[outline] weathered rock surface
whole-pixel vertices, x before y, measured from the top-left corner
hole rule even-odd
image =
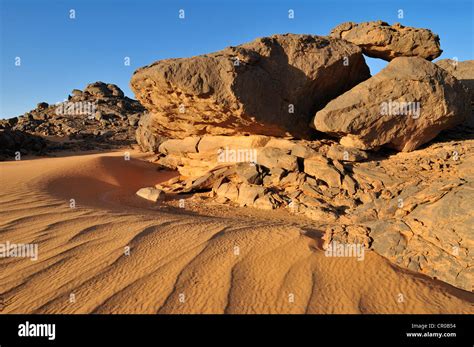
[[[136,140],[140,148],[144,152],[158,152],[160,144],[168,138],[161,136],[157,135],[157,132],[153,129],[152,122],[152,116],[146,111],[140,118],[136,130],[135,134]]]
[[[328,160],[321,156],[315,156],[304,160],[304,172],[311,176],[312,176],[327,183],[329,187],[339,188],[341,185],[341,176],[339,171],[333,166],[329,164]]]
[[[169,183],[157,187],[171,193],[183,193],[211,191],[219,202],[230,202],[242,206],[249,206],[264,209],[273,209],[284,206],[317,220],[337,220],[336,209],[326,201],[339,193],[338,188],[325,197],[322,190],[331,190],[332,186],[341,186],[340,171],[331,162],[318,153],[317,144],[308,142],[257,136],[240,137],[236,137],[216,136],[214,140],[209,134],[199,140],[193,137],[169,141],[179,153],[179,157],[172,153],[166,141],[160,147],[161,153],[157,163],[168,168],[177,169],[183,176],[180,181],[173,180]],[[216,151],[222,147],[233,151],[244,150],[238,144],[248,146],[256,146],[254,160],[234,160],[215,160],[221,155]],[[300,172],[303,161],[310,167],[310,160],[315,161],[318,155],[320,160],[317,164],[317,169]],[[309,199],[300,193],[304,190],[313,192],[314,198]],[[301,156],[293,155],[295,149],[300,152]],[[192,142],[194,146],[184,146]],[[207,142],[201,145],[205,138]],[[215,144],[219,144],[219,148]]]
[[[314,112],[321,108],[329,101],[370,76],[360,48],[343,40],[318,36],[286,34],[262,38],[236,47],[229,47],[221,51],[190,58],[162,60],[137,70],[130,81],[131,87],[139,101],[149,110],[152,115],[148,126],[155,135],[173,138],[208,134],[219,135],[256,134],[279,136],[289,135],[306,138],[311,132],[308,125]]]
[[[469,89],[472,94],[474,94],[474,60],[460,61],[449,59],[444,59],[434,62],[439,66],[450,73],[465,85]]]
[[[474,129],[474,60],[462,61],[457,61],[450,59],[442,59],[444,60],[439,60],[435,63],[439,66],[450,73],[460,81],[462,82],[464,86],[468,88],[471,98],[471,115],[463,126],[468,126]]]
[[[407,58],[403,57],[394,59],[381,72],[328,103],[325,108],[315,114],[314,126],[317,130],[338,136],[344,136],[340,141],[342,145],[366,150],[376,148],[383,145],[402,151],[411,151],[434,138],[440,131],[450,128],[465,121],[469,116],[470,110],[468,93],[460,82],[450,74],[436,65],[424,59],[417,57]]]
[[[337,230],[332,227],[328,229],[326,239],[341,242],[365,242],[372,249],[396,264],[412,271],[419,272],[441,280],[468,291],[474,291],[473,255],[474,237],[471,226],[474,221],[474,210],[471,202],[474,197],[474,140],[469,140],[463,143],[434,144],[426,149],[410,153],[400,153],[377,166],[366,163],[353,169],[353,178],[357,180],[360,186],[369,186],[374,194],[363,204],[358,205],[346,214],[343,219],[347,224]],[[357,232],[353,233],[354,226],[358,226]]]
[[[9,136],[10,140],[17,139],[14,145],[16,150],[42,154],[58,150],[82,150],[107,149],[128,146],[135,143],[135,131],[142,113],[146,110],[136,101],[124,96],[122,91],[115,85],[96,82],[89,85],[82,91],[77,89],[73,90],[67,101],[51,105],[44,102],[39,103],[35,109],[21,116],[0,121],[0,129],[4,129],[16,134],[22,133],[29,138],[42,138],[45,145],[39,153],[37,150],[31,151],[31,142],[26,142],[17,136]],[[7,136],[5,131],[3,137]]]
[[[298,167],[297,157],[293,155],[289,154],[289,150],[283,150],[279,148],[271,147],[265,147],[257,151],[257,157],[256,162],[270,169],[279,168],[289,171],[297,171]]]
[[[422,29],[410,27],[406,27],[398,23],[391,25],[382,21],[358,23],[348,22],[339,25],[331,31],[330,36],[346,40],[357,45],[362,48],[364,54],[370,57],[379,58],[389,61],[397,57],[406,57],[417,56],[425,59],[432,60],[441,55],[442,51],[440,48],[439,36],[426,29]]]

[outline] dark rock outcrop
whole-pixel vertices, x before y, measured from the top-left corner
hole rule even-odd
[[[30,111],[21,116],[0,121],[0,128],[5,131],[4,137],[9,138],[8,142],[15,138],[15,148],[33,153],[38,153],[22,146],[29,142],[19,139],[28,138],[36,139],[42,138],[43,148],[41,153],[58,150],[83,150],[106,149],[126,146],[135,143],[135,133],[140,117],[145,111],[141,104],[135,100],[125,97],[120,88],[113,84],[106,84],[102,82],[96,82],[88,85],[83,91],[77,89],[73,90],[67,101],[51,105],[44,102],[39,103],[36,109]],[[10,134],[24,134],[14,136]]]

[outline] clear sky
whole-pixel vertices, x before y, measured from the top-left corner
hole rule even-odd
[[[129,97],[134,97],[128,85],[131,75],[135,69],[161,59],[173,57],[187,57],[219,50],[230,45],[237,45],[259,37],[288,32],[327,35],[334,26],[346,21],[362,22],[381,19],[390,23],[399,22],[405,25],[431,29],[440,36],[443,55],[439,58],[473,59],[473,0],[423,0],[396,1],[392,0],[330,1],[308,0],[219,0],[154,0],[0,0],[1,34],[0,118],[7,118],[19,115],[33,108],[41,101],[52,103],[62,101],[73,88],[83,89],[87,83],[98,81],[117,84]],[[373,75],[387,63],[376,59],[367,59]],[[288,9],[294,9],[294,19],[288,19]],[[179,19],[179,9],[184,9],[185,19]],[[21,66],[15,66],[16,57],[21,57]],[[130,57],[130,67],[124,64],[125,57]],[[75,10],[75,19],[70,19],[71,9]],[[403,10],[403,18],[398,18],[399,10]]]

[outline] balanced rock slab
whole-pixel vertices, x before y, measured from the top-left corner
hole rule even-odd
[[[359,46],[368,57],[379,58],[389,61],[397,57],[406,57],[417,56],[428,60],[432,60],[440,56],[442,52],[438,36],[427,29],[422,29],[410,27],[406,27],[398,23],[391,25],[382,21],[374,21],[357,24],[352,22],[344,23],[336,27],[331,31],[330,36],[346,40]]]
[[[235,47],[229,47],[221,51],[190,58],[170,59],[159,61],[136,70],[129,84],[139,100],[153,115],[149,126],[153,133],[171,138],[182,138],[187,136],[208,134],[217,135],[257,134],[261,135],[307,137],[313,131],[308,126],[313,114],[329,101],[369,77],[370,73],[359,47],[341,39],[307,35],[287,34],[266,37]]]
[[[422,58],[416,57],[401,57],[393,60],[379,73],[328,103],[325,108],[316,113],[313,124],[316,129],[336,136],[344,136],[340,142],[343,146],[359,148],[364,150],[371,149],[384,145],[400,151],[411,151],[434,138],[441,131],[463,122],[468,118],[470,111],[470,102],[468,92],[456,78],[438,66]]]

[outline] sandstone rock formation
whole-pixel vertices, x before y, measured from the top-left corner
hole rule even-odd
[[[164,205],[182,197],[198,199],[198,205],[213,204],[268,210],[309,218],[315,229],[324,233],[323,248],[335,241],[344,244],[360,244],[403,268],[439,279],[464,290],[473,291],[472,225],[474,221],[474,211],[469,203],[474,197],[474,143],[472,130],[464,126],[470,112],[471,97],[464,85],[472,87],[470,64],[455,67],[442,61],[436,64],[429,61],[440,55],[439,38],[429,30],[404,27],[398,24],[391,26],[381,21],[359,24],[346,23],[334,29],[330,38],[304,35],[277,35],[214,53],[193,58],[164,60],[138,70],[131,80],[132,89],[150,113],[142,117],[137,132],[137,140],[143,150],[157,152],[156,162],[160,169],[176,170],[180,176],[156,185],[157,190],[165,192]],[[361,53],[353,44],[360,46],[365,54],[391,61],[387,67],[369,79]],[[332,138],[304,139],[309,134],[307,113],[315,111],[314,128],[340,139],[339,143]],[[382,145],[403,152],[388,155]],[[454,127],[459,124],[463,126],[465,134]],[[426,149],[412,151],[427,143]],[[346,55],[350,65],[344,65]]]
[[[439,60],[435,63],[450,73],[465,85],[468,89],[470,93],[471,97],[471,115],[468,119],[466,123],[462,125],[467,126],[474,128],[474,60],[462,61],[458,61],[450,59],[442,59],[444,60]]]
[[[144,129],[157,136],[176,138],[203,134],[222,135],[257,134],[279,136],[290,135],[305,138],[312,132],[308,125],[314,112],[321,108],[329,101],[370,76],[360,48],[343,40],[318,36],[287,34],[262,38],[236,47],[229,47],[221,51],[190,58],[162,60],[137,70],[130,81],[131,87],[139,101],[150,111],[151,115]],[[151,136],[141,129],[137,141],[146,148],[145,140]]]
[[[474,94],[474,60],[461,61],[457,61],[452,59],[443,59],[434,62],[439,66],[450,73],[459,80],[469,89],[472,94]]]
[[[150,113],[146,112],[140,117],[136,130],[135,135],[136,141],[142,151],[147,152],[157,152],[160,145],[163,141],[167,140],[167,138],[163,136],[158,135],[158,131],[153,127],[153,117]]]
[[[44,102],[39,103],[36,109],[30,111],[21,116],[0,121],[0,130],[3,130],[1,137],[8,142],[8,150],[2,146],[1,153],[10,157],[12,152],[43,153],[58,150],[80,150],[107,149],[126,146],[135,143],[135,132],[140,118],[145,110],[137,101],[124,96],[123,92],[115,85],[96,82],[88,85],[83,91],[77,89],[73,90],[67,101],[51,105]],[[43,143],[41,151],[31,148],[31,141],[25,141],[25,137],[40,139],[35,141],[35,147],[39,146],[39,140]]]
[[[179,170],[181,176],[155,186],[170,196],[200,195],[220,204],[269,210],[280,209],[312,220],[315,227],[324,231],[325,244],[335,241],[345,244],[359,243],[385,257],[398,266],[439,279],[459,288],[470,291],[474,282],[472,251],[474,247],[471,228],[474,216],[474,211],[470,205],[474,192],[474,140],[433,143],[425,149],[409,153],[402,152],[387,158],[375,153],[354,152],[328,140],[300,141],[261,136],[231,137],[206,135],[206,151],[199,151],[203,138],[193,137],[163,142],[156,162],[166,168]],[[252,145],[257,154],[254,161],[224,162],[218,160],[219,148],[211,143],[236,151],[248,149]],[[264,165],[257,153],[273,153],[278,151],[285,159],[271,155],[263,157]],[[341,152],[346,154],[341,160],[328,158]],[[292,156],[297,157],[297,165],[288,165]]]
[[[431,60],[436,58],[441,55],[442,51],[440,48],[439,37],[427,29],[423,29],[406,27],[398,23],[391,26],[388,23],[381,21],[359,23],[347,22],[337,26],[331,32],[329,36],[346,40],[357,45],[362,48],[364,54],[370,57],[379,58],[389,61],[397,57],[407,57],[416,56]]]
[[[436,65],[424,59],[417,57],[401,57],[393,60],[381,72],[328,103],[325,108],[316,113],[314,120],[314,126],[317,130],[338,136],[342,136],[341,145],[363,149],[373,149],[383,145],[402,151],[411,151],[434,138],[440,131],[447,129],[465,121],[470,114],[469,97],[463,85],[450,74]]]
[[[336,221],[338,209],[349,203],[346,198],[349,189],[354,194],[355,184],[349,177],[343,178],[347,174],[342,163],[328,159],[319,152],[328,152],[330,145],[317,141],[298,141],[257,135],[249,136],[213,136],[207,135],[201,138],[191,137],[178,140],[170,140],[163,142],[159,149],[160,153],[156,162],[164,168],[178,170],[182,176],[157,186],[157,188],[171,194],[207,192],[218,202],[265,209],[288,208],[294,213],[301,214],[315,220]]]

